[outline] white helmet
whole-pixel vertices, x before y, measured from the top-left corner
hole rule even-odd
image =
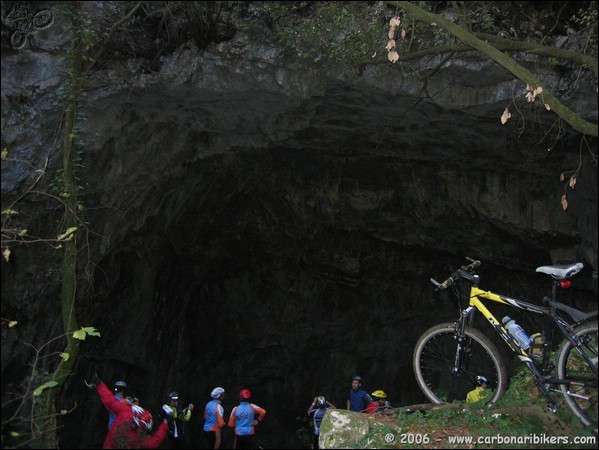
[[[217,387],[212,390],[211,395],[212,398],[217,399],[226,392],[225,391],[222,387]]]
[[[479,374],[476,378],[477,384],[481,385],[482,386],[484,384],[488,384],[488,380],[487,377],[480,375]]]

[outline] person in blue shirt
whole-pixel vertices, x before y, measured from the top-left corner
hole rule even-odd
[[[361,388],[363,383],[363,378],[357,375],[352,377],[352,386],[349,392],[347,403],[347,409],[351,411],[358,412],[363,412],[369,404],[373,402],[373,400],[369,394],[365,390]]]
[[[120,380],[115,382],[113,389],[115,398],[116,398],[123,403],[130,403],[125,395],[125,390],[127,389],[127,385],[125,381]],[[116,414],[109,412],[108,429],[110,430],[116,418]]]
[[[251,402],[250,401],[252,395],[249,389],[241,389],[239,396],[240,401],[239,405],[234,407],[232,411],[228,422],[228,426],[235,429],[235,434],[234,449],[250,449],[254,448],[254,442],[255,426],[259,425],[263,420],[266,414],[266,410]]]
[[[211,394],[212,400],[205,405],[204,416],[205,421],[203,429],[205,433],[208,443],[208,448],[213,449],[221,449],[222,435],[221,430],[226,424],[224,418],[224,410],[221,403],[225,396],[225,390],[221,387],[217,387],[212,390]]]
[[[329,409],[335,409],[335,406],[333,404],[326,400],[324,396],[315,397],[307,412],[308,416],[310,416],[312,420],[314,429],[313,434],[313,449],[319,449],[319,441],[320,427],[325,414]]]

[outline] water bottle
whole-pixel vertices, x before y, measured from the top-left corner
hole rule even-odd
[[[506,316],[502,319],[502,323],[509,333],[516,341],[521,348],[526,351],[530,347],[530,343],[531,339],[523,328],[519,325],[512,319],[508,316]]]

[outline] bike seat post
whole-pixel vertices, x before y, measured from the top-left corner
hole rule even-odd
[[[557,289],[560,282],[558,281],[560,280],[554,280],[552,284],[552,301],[555,302],[557,297]]]

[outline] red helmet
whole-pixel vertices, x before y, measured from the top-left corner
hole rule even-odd
[[[246,389],[242,389],[239,395],[240,399],[244,400],[248,400],[250,399],[252,394],[251,394],[250,390]]]
[[[145,431],[149,432],[152,430],[153,420],[152,415],[148,411],[143,408],[133,404],[132,408],[134,427],[136,428],[138,427]]]

